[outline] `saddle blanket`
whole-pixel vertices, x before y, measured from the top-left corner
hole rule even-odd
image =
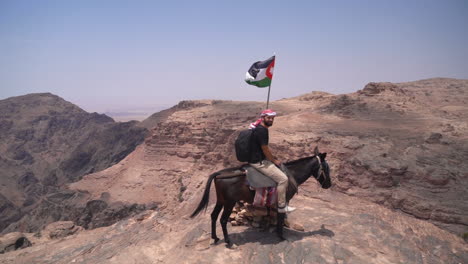
[[[255,188],[255,195],[254,199],[253,206],[261,207],[265,207],[265,206],[269,207],[276,206],[277,202],[277,188],[275,187],[264,187],[262,188]]]

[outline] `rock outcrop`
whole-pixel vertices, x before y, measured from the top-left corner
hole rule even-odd
[[[0,255],[0,263],[10,264],[35,263],[225,263],[365,263],[383,264],[388,263],[468,263],[468,246],[462,239],[427,222],[358,198],[348,196],[332,190],[320,192],[303,192],[292,201],[292,205],[299,209],[289,215],[289,222],[301,225],[304,231],[285,228],[286,241],[280,241],[274,232],[267,229],[245,226],[227,226],[234,245],[233,249],[226,248],[222,239],[217,245],[210,237],[210,213],[203,214],[195,219],[180,217],[190,212],[188,208],[175,215],[163,214],[153,211],[146,211],[139,216],[121,221],[111,226],[82,231],[62,239],[51,239],[35,240],[32,235],[31,241],[36,244],[31,247]],[[223,236],[218,223],[217,229],[218,235]]]
[[[142,142],[148,130],[136,126],[136,122],[116,123],[109,117],[95,113],[90,114],[57,96],[47,93],[43,94],[33,94],[0,100],[0,166],[1,170],[0,185],[0,232],[21,218],[21,228],[18,224],[19,231],[32,231],[44,227],[36,222],[29,221],[30,217],[25,215],[38,215],[41,211],[46,213],[39,222],[45,224],[51,221],[55,221],[68,217],[64,210],[60,212],[51,210],[51,206],[45,206],[50,197],[55,195],[62,197],[61,190],[65,184],[79,180],[83,175],[104,169],[117,163],[134,150],[136,146]],[[16,230],[9,228],[7,232]]]
[[[24,217],[13,223],[3,230],[3,233],[13,232],[17,230],[22,230],[22,232],[36,232],[42,229],[50,223],[60,221],[70,221],[86,229],[91,229],[104,226],[108,226],[128,217],[136,215],[147,209],[157,209],[157,204],[151,203],[143,204],[122,202],[120,201],[115,202],[109,201],[103,197],[100,199],[93,199],[89,193],[71,190],[58,190],[42,197],[41,201],[36,205],[34,209],[28,212]]]
[[[17,232],[13,232],[7,234],[0,237],[0,254],[1,254],[12,251],[29,247],[32,245],[30,241],[28,239],[23,233]]]
[[[76,233],[83,230],[83,227],[78,226],[76,225],[71,221],[57,221],[59,222],[54,222],[46,226],[44,230],[45,235],[52,239],[62,238]]]

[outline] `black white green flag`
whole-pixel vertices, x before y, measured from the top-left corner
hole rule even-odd
[[[246,78],[245,80],[248,84],[256,86],[261,88],[270,86],[272,81],[275,62],[275,56],[274,56],[264,61],[259,61],[254,63],[250,68],[246,74]]]

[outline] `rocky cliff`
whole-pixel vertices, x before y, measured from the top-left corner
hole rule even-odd
[[[438,78],[407,83],[371,83],[355,93],[340,95],[317,92],[273,102],[270,106],[279,113],[270,132],[270,144],[274,154],[284,161],[311,155],[315,146],[327,153],[334,185],[330,190],[321,190],[313,180],[308,181],[299,188],[299,194],[291,203],[299,209],[290,215],[290,220],[300,224],[305,231],[286,230],[287,241],[281,242],[268,230],[243,226],[228,226],[237,249],[229,250],[222,245],[210,245],[209,230],[209,214],[205,214],[196,219],[187,218],[198,203],[208,175],[222,168],[239,165],[235,158],[232,145],[239,131],[256,119],[264,104],[257,102],[220,101],[216,100],[184,101],[170,109],[155,114],[138,125],[151,129],[143,144],[117,164],[101,171],[88,174],[78,181],[68,185],[71,192],[88,194],[85,200],[94,202],[89,206],[97,213],[103,200],[106,204],[151,204],[157,208],[107,227],[79,232],[63,241],[36,240],[28,234],[34,247],[6,254],[0,258],[5,263],[37,261],[44,263],[120,263],[127,262],[150,263],[256,262],[275,263],[464,263],[468,261],[468,248],[461,237],[468,232],[467,196],[468,168],[464,161],[468,158],[468,80],[459,80]],[[212,190],[209,212],[214,203],[215,196]]]
[[[146,129],[137,127],[136,122],[116,123],[109,117],[95,113],[90,114],[57,96],[47,93],[42,94],[33,94],[5,99],[0,101],[0,204],[1,211],[0,222],[0,230],[8,229],[4,232],[14,231],[19,228],[25,231],[34,231],[51,221],[55,221],[68,217],[66,210],[56,211],[54,203],[63,207],[73,207],[73,202],[67,203],[65,197],[86,196],[86,194],[71,193],[63,193],[63,188],[65,184],[79,180],[83,175],[102,170],[117,163],[134,150],[136,146],[142,142],[147,132]],[[11,223],[16,224],[8,228]]]
[[[316,145],[328,153],[335,185],[332,190],[363,198],[393,209],[402,211],[418,218],[430,221],[457,234],[468,232],[468,209],[467,205],[468,167],[464,161],[468,158],[468,126],[468,81],[440,78],[407,83],[371,83],[354,94],[338,95],[316,92],[293,98],[273,102],[272,106],[279,114],[271,131],[271,147],[282,160],[291,160],[310,155]],[[72,184],[72,188],[89,191],[97,199],[106,189],[112,198],[131,202],[146,201],[156,201],[166,207],[174,209],[191,202],[200,192],[207,175],[218,169],[239,164],[235,158],[232,145],[238,132],[256,119],[256,114],[262,109],[263,103],[206,100],[202,101],[185,101],[163,113],[157,113],[142,123],[155,125],[145,143],[120,164],[98,173],[88,175],[82,181]]]

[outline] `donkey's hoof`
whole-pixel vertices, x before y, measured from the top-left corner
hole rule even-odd
[[[233,242],[228,242],[230,243],[226,243],[226,248],[231,249],[236,249],[239,247],[237,245],[232,243]]]
[[[215,237],[214,240],[213,245],[219,244],[217,243],[221,240],[219,238]]]

